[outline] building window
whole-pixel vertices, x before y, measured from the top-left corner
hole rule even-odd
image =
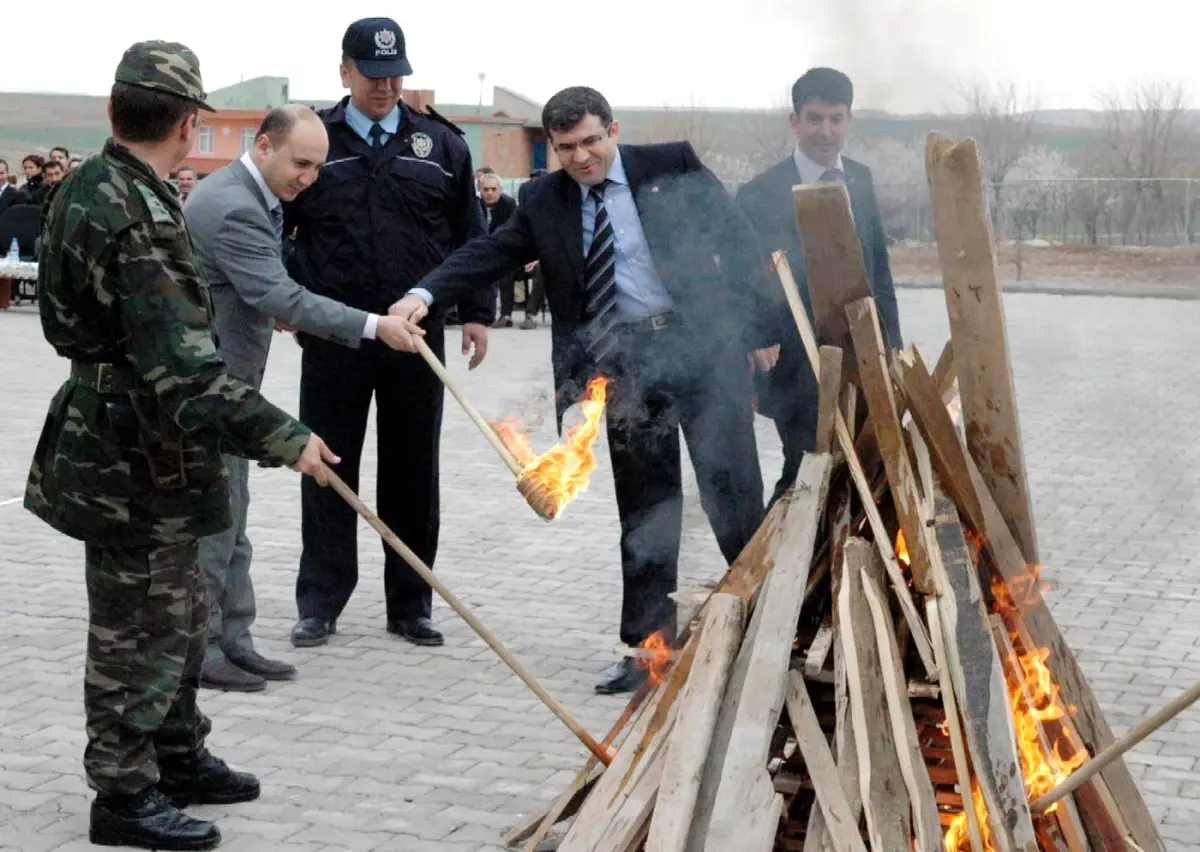
[[[240,131],[241,152],[244,153],[248,151],[252,148],[256,138],[256,130],[253,128],[245,128]]]
[[[215,149],[213,128],[209,126],[203,126],[199,128],[198,149],[198,153],[203,154],[213,154]]]

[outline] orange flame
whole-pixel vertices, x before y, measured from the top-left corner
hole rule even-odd
[[[553,501],[555,517],[559,514],[564,506],[586,488],[590,475],[596,466],[593,446],[598,435],[607,397],[608,380],[601,375],[589,380],[585,397],[581,403],[585,421],[568,429],[564,441],[535,459],[531,449],[522,456],[517,454],[521,449],[520,441],[515,441],[514,454],[524,467],[519,481],[531,481],[535,490]],[[519,431],[510,430],[510,433],[525,438]],[[524,445],[528,448],[527,438]]]
[[[494,429],[505,446],[522,467],[526,468],[536,460],[537,456],[531,445],[527,428],[516,415],[508,415],[501,421],[489,421],[489,425]]]
[[[656,686],[663,681],[672,658],[672,652],[666,641],[662,632],[658,631],[652,634],[643,641],[639,647],[651,653],[649,655],[639,656],[636,664],[647,671],[650,684]]]
[[[897,558],[905,567],[911,568],[911,561],[904,533],[902,529],[898,531],[895,542],[895,550]]]
[[[1055,723],[1074,713],[1076,708],[1063,705],[1051,671],[1046,663],[1050,655],[1050,649],[1039,648],[1027,653],[1021,650],[1018,630],[1009,630],[1020,672],[1006,671],[1006,680],[1025,790],[1030,801],[1044,795],[1068,777],[1088,760],[1088,753],[1074,738],[1069,728]],[[992,588],[997,609],[1008,625],[1020,619],[1022,606],[1040,597],[1039,566],[1030,566],[1029,574],[1010,585],[997,576],[993,578]],[[970,852],[966,813],[956,816],[944,838],[944,852]],[[975,812],[978,816],[986,850],[994,850],[987,827],[987,810],[978,786],[973,783]],[[1045,811],[1052,814],[1058,807],[1057,802]]]

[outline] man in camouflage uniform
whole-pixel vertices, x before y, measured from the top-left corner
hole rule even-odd
[[[228,482],[220,451],[311,474],[325,485],[323,461],[337,462],[322,440],[244,383],[228,376],[216,352],[205,291],[198,277],[177,195],[165,180],[190,149],[198,110],[207,109],[196,56],[179,43],[143,42],[128,49],[117,70],[109,106],[113,133],[100,156],[91,158],[68,176],[47,209],[38,291],[43,333],[59,354],[71,360],[71,376],[53,398],[30,472],[24,505],[56,529],[85,543],[89,622],[85,692],[88,742],[83,760],[89,783],[98,793],[91,810],[91,842],[159,849],[210,849],[221,841],[218,829],[177,809],[189,804],[230,803],[256,799],[260,785],[252,775],[232,771],[203,746],[211,725],[195,704],[205,646],[208,602],[198,562],[198,539],[231,525]]]

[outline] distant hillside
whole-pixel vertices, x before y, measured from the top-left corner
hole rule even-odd
[[[102,96],[18,93],[0,93],[0,157],[10,162],[10,170],[19,170],[20,158],[31,152],[46,152],[49,148],[60,145],[74,152],[89,153],[99,151],[108,135],[106,108],[107,98]]]

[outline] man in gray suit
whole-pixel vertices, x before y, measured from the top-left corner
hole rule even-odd
[[[405,345],[411,334],[424,334],[420,328],[396,317],[380,317],[312,293],[288,277],[282,258],[283,217],[281,201],[291,201],[315,181],[329,149],[324,123],[308,108],[297,104],[271,110],[264,118],[253,147],[241,157],[196,185],[184,208],[199,269],[211,293],[220,354],[230,374],[258,388],[262,381],[274,329],[299,330],[355,349],[363,339],[379,339],[395,349]],[[209,642],[202,674],[201,686],[232,691],[260,691],[268,681],[294,678],[294,666],[265,658],[255,650],[250,630],[257,611],[249,572],[252,548],[246,534],[249,463],[244,457],[223,457],[230,476],[234,525],[228,530],[200,541],[200,560],[208,580],[211,603]]]

